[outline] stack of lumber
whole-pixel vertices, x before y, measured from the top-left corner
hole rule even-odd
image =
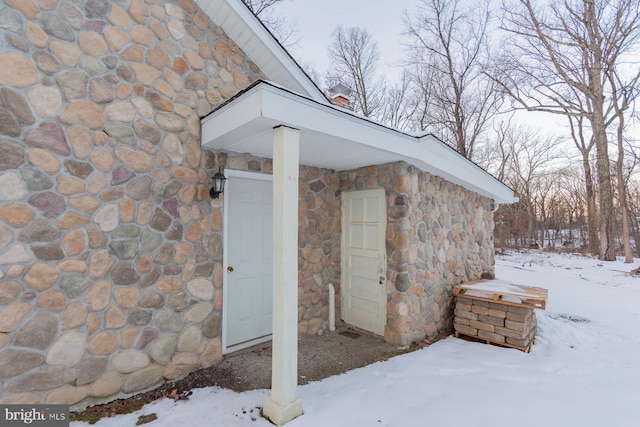
[[[515,348],[528,352],[534,340],[537,323],[534,308],[542,309],[546,306],[547,294],[547,289],[520,286],[497,280],[486,280],[467,283],[454,287],[454,295],[456,296],[454,326],[456,337],[463,336],[481,340],[488,343]]]

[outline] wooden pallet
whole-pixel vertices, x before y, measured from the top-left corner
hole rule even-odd
[[[453,287],[454,295],[471,299],[492,302],[497,302],[501,304],[522,307],[538,309],[545,309],[548,296],[548,290],[543,288],[512,284],[508,282],[497,280],[478,280],[467,282]]]
[[[497,343],[490,340],[485,339],[475,336],[466,335],[459,332],[455,330],[454,337],[459,338],[469,341],[477,342],[504,347],[517,349],[526,353],[529,353],[530,349],[534,342],[534,338],[531,341],[526,347],[513,345],[508,343]]]

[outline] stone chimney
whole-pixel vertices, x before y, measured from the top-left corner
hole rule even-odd
[[[351,99],[350,97],[354,90],[340,83],[328,89],[330,101],[335,105],[340,107],[345,108],[352,110]]]

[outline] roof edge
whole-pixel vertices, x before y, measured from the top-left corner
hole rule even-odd
[[[248,45],[234,39],[234,32],[238,32],[237,21],[244,24],[243,30],[249,31],[254,37],[250,38],[260,42],[264,51],[270,53],[270,59],[279,64],[281,69],[287,72],[306,93],[309,97],[321,103],[330,103],[328,99],[324,93],[273,34],[242,0],[194,0],[197,5],[213,22],[222,27],[225,32],[243,51],[247,52]],[[264,73],[266,61],[262,65],[249,56]],[[227,6],[227,10],[223,10],[225,5]],[[266,76],[273,80],[273,76]],[[219,15],[225,15],[224,19]],[[231,15],[234,19],[228,19]]]
[[[472,174],[464,178],[459,176],[455,180],[456,174],[442,169],[442,177],[466,188],[484,195],[492,194],[494,199],[500,199],[499,203],[515,202],[517,199],[514,191],[483,168],[461,155],[454,149],[431,134],[418,136],[384,125],[330,104],[321,103],[269,81],[258,80],[248,87],[241,91],[211,112],[201,118],[203,125],[209,117],[218,115],[253,93],[264,90],[283,96],[297,102],[301,102],[311,107],[349,120],[377,131],[385,133],[391,138],[401,138],[396,141],[400,144],[403,139],[408,144],[414,144],[425,147],[431,146],[434,154],[449,159],[454,163],[454,169],[465,168]],[[474,169],[489,187],[478,187],[470,180]],[[403,149],[397,153],[405,152],[404,156],[410,154]],[[493,186],[497,186],[492,190],[488,189]],[[379,149],[386,149],[380,145]],[[467,182],[466,186],[460,182]],[[415,160],[421,161],[416,156]],[[471,188],[476,187],[481,191]]]
[[[503,185],[514,193],[514,197],[517,202],[516,192],[515,190],[496,177],[491,173],[481,166],[472,160],[466,157],[461,155],[457,150],[448,144],[443,141],[432,133],[428,133],[421,136],[416,136],[416,138],[420,143],[424,143],[428,140],[432,140],[444,149],[448,149],[452,151],[456,154],[462,159],[466,160],[466,161],[491,177],[499,183]]]

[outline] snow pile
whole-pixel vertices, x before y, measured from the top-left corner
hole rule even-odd
[[[292,427],[413,426],[546,426],[617,427],[636,426],[640,417],[640,279],[627,274],[633,266],[622,262],[604,263],[594,259],[571,255],[534,253],[513,253],[496,259],[496,274],[499,279],[550,289],[546,311],[537,310],[538,330],[536,341],[529,354],[515,350],[468,342],[450,337],[424,349],[304,386],[299,389],[305,414],[287,425]],[[163,400],[146,406],[137,412],[98,421],[97,427],[133,427],[141,414],[155,413],[159,418],[149,426],[272,426],[258,414],[267,390],[238,393],[216,388],[196,389],[188,401]],[[75,427],[89,425],[85,423],[71,423]]]

